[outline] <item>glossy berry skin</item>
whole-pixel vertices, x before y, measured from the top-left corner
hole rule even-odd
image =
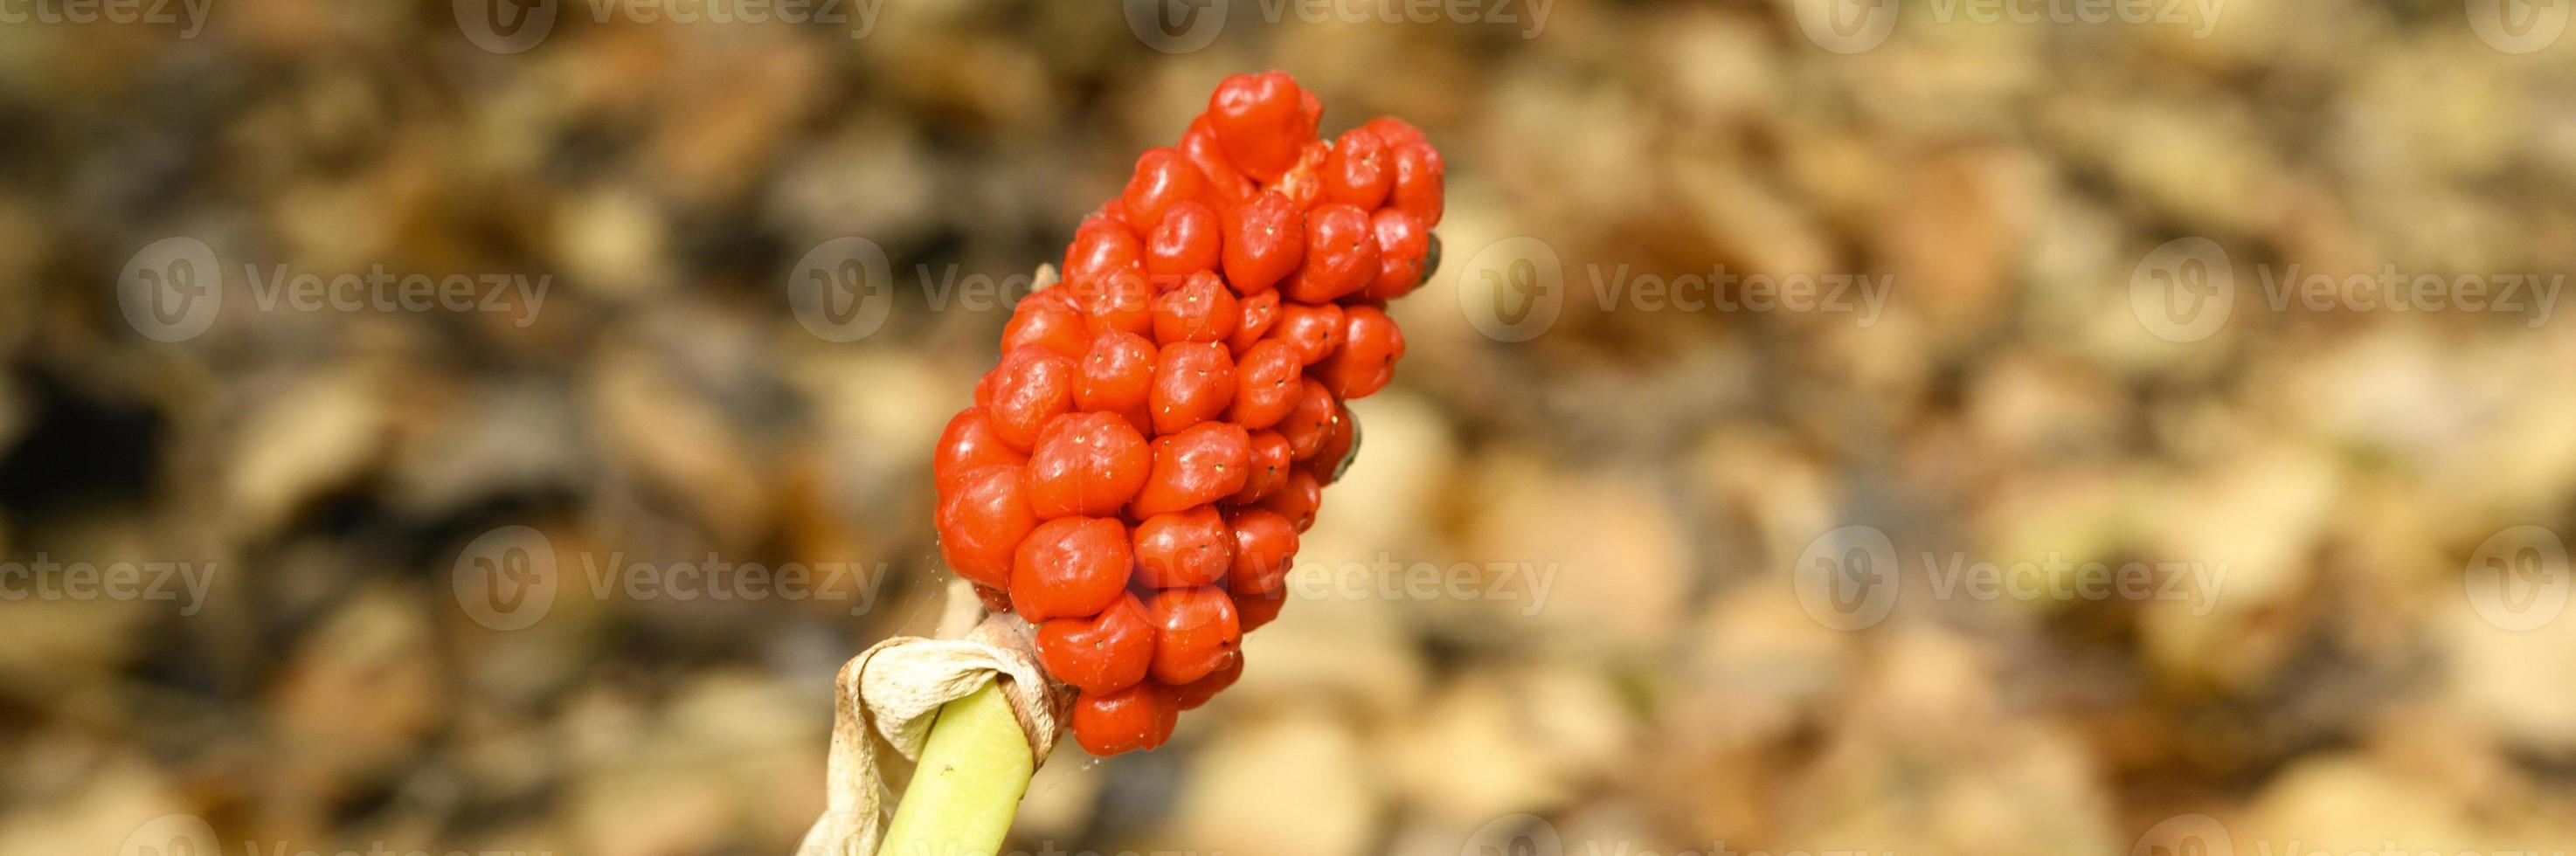
[[[1268,429],[1289,413],[1302,389],[1303,368],[1295,345],[1279,340],[1265,340],[1255,345],[1243,355],[1236,367],[1236,390],[1225,413],[1225,418],[1250,430]]]
[[[1227,590],[1236,595],[1271,594],[1281,591],[1299,545],[1298,531],[1294,523],[1275,512],[1260,508],[1237,509],[1226,516],[1234,546],[1226,579]]]
[[[1345,406],[1340,406],[1335,416],[1326,423],[1323,436],[1314,454],[1296,463],[1295,468],[1309,474],[1321,485],[1329,485],[1338,480],[1355,456],[1358,439],[1358,423]]]
[[[1322,170],[1324,200],[1354,206],[1362,210],[1375,210],[1389,193],[1393,178],[1384,140],[1365,128],[1355,128],[1345,132],[1336,140]]]
[[[1426,144],[1418,142],[1397,147],[1393,154],[1394,180],[1391,192],[1392,207],[1415,217],[1427,228],[1439,224],[1444,207],[1443,190],[1445,164],[1436,150]]]
[[[1065,517],[1038,524],[1020,543],[1014,555],[1009,585],[1014,612],[1034,623],[1058,618],[1094,615],[1117,600],[1129,579],[1132,557],[1127,529],[1111,518]]]
[[[1085,410],[1116,413],[1129,418],[1139,431],[1151,430],[1151,423],[1146,410],[1154,375],[1157,352],[1152,342],[1144,336],[1120,331],[1107,331],[1095,335],[1080,363],[1074,394],[1075,405]]]
[[[1274,287],[1291,274],[1303,259],[1306,243],[1304,213],[1283,193],[1265,190],[1227,214],[1220,257],[1225,278],[1239,294],[1251,295]]]
[[[1182,711],[1195,710],[1238,682],[1243,672],[1245,659],[1239,650],[1225,666],[1199,680],[1171,688],[1178,709]]]
[[[1309,143],[1301,147],[1296,163],[1271,187],[1288,197],[1299,210],[1313,210],[1323,199],[1326,178],[1324,174],[1330,150],[1329,144],[1318,141]]]
[[[1147,149],[1139,158],[1132,175],[1121,196],[1127,218],[1141,230],[1151,231],[1161,224],[1167,212],[1177,204],[1201,199],[1206,191],[1204,174],[1180,150],[1165,147]]]
[[[1381,209],[1372,216],[1372,231],[1378,244],[1379,265],[1377,274],[1360,293],[1363,298],[1379,301],[1393,300],[1409,293],[1420,285],[1428,264],[1429,233],[1413,215],[1394,209]]]
[[[1047,423],[1072,408],[1075,364],[1071,358],[1043,347],[1031,345],[1015,349],[991,372],[991,397],[985,408],[997,436],[1013,449],[1025,451],[1032,448]]]
[[[1137,684],[1146,678],[1153,653],[1154,629],[1142,604],[1133,594],[1121,594],[1116,602],[1095,616],[1060,618],[1046,622],[1038,628],[1036,638],[1039,659],[1050,675],[1088,694],[1108,694]]]
[[[1026,477],[1029,508],[1040,520],[1074,516],[1113,517],[1142,487],[1151,465],[1151,449],[1136,428],[1114,413],[1093,411],[1065,414],[1048,427],[1028,459]]]
[[[1185,283],[1156,297],[1154,312],[1154,334],[1157,341],[1165,345],[1181,342],[1220,343],[1231,334],[1240,316],[1236,298],[1220,279],[1210,272],[1203,270],[1189,275]]]
[[[1305,245],[1302,265],[1280,286],[1287,300],[1313,304],[1325,304],[1365,288],[1379,273],[1378,246],[1369,213],[1348,204],[1332,203],[1315,207],[1305,220]]]
[[[1281,297],[1275,290],[1262,292],[1239,300],[1239,319],[1227,340],[1228,349],[1239,358],[1258,342],[1275,324],[1280,313]]]
[[[1145,247],[1146,268],[1159,286],[1202,271],[1213,271],[1221,265],[1222,220],[1215,210],[1196,200],[1183,200],[1165,211],[1159,224],[1149,232]]]
[[[1313,475],[1302,469],[1293,469],[1281,489],[1260,503],[1259,507],[1277,514],[1290,522],[1300,534],[1312,527],[1321,500],[1321,484]]]
[[[999,588],[1010,586],[1017,549],[1038,524],[1026,500],[1023,467],[995,463],[965,473],[954,490],[943,491],[934,521],[943,558],[959,576],[981,585]]]
[[[1078,228],[1063,265],[1062,276],[1065,282],[1081,282],[1116,270],[1141,266],[1144,252],[1140,236],[1123,220],[1112,216],[1094,215],[1083,222]]]
[[[1288,343],[1295,347],[1301,365],[1313,365],[1331,354],[1340,344],[1345,325],[1344,310],[1337,304],[1283,303],[1280,320],[1273,327],[1271,337]]]
[[[1242,637],[1233,599],[1217,587],[1167,588],[1156,592],[1146,602],[1146,610],[1156,629],[1155,648],[1149,673],[1155,681],[1178,686],[1199,680],[1226,666],[1236,655]]]
[[[1107,757],[1131,751],[1151,751],[1166,743],[1175,727],[1179,708],[1176,697],[1170,688],[1149,680],[1112,693],[1081,695],[1074,704],[1071,717],[1071,729],[1078,744],[1094,756]]]
[[[1110,330],[1146,335],[1151,332],[1153,288],[1150,278],[1140,264],[1110,271],[1089,279],[1072,281],[1070,285],[1084,315],[1088,328],[1095,333]]]
[[[1181,138],[1178,149],[1199,168],[1206,180],[1206,200],[1220,209],[1238,205],[1250,198],[1257,190],[1256,185],[1226,158],[1207,116],[1201,115],[1195,119]]]
[[[1176,434],[1157,438],[1153,443],[1154,461],[1146,483],[1127,509],[1130,518],[1141,519],[1212,503],[1243,489],[1249,474],[1250,436],[1241,426],[1220,421],[1197,424]]]
[[[1211,342],[1185,342],[1166,343],[1160,349],[1147,403],[1156,435],[1169,435],[1221,415],[1231,400],[1237,384],[1234,362],[1224,346]]]
[[[1285,485],[1288,474],[1295,465],[1289,444],[1277,431],[1264,430],[1251,432],[1247,479],[1243,488],[1225,499],[1226,504],[1247,505],[1257,503],[1275,493]]]
[[[1257,181],[1275,181],[1294,164],[1303,145],[1315,138],[1318,116],[1310,110],[1303,92],[1286,72],[1270,71],[1253,74],[1236,74],[1222,80],[1211,97],[1206,115],[1227,160]]]
[[[1316,379],[1309,378],[1302,382],[1298,399],[1289,413],[1274,427],[1290,445],[1293,459],[1301,461],[1313,457],[1322,444],[1333,420],[1339,417],[1340,405],[1333,398],[1328,388]]]
[[[1382,310],[1366,306],[1351,306],[1344,311],[1343,345],[1312,369],[1312,373],[1329,390],[1344,399],[1363,398],[1381,389],[1393,378],[1395,362],[1404,354],[1405,344],[1398,326]]]
[[[1230,527],[1214,506],[1200,506],[1188,510],[1155,515],[1138,524],[1134,530],[1135,582],[1149,588],[1170,588],[1209,585],[1224,580],[1233,562],[1234,538]]]
[[[953,416],[936,443],[933,462],[934,482],[937,492],[943,496],[952,493],[962,484],[967,473],[984,466],[997,464],[1018,465],[1026,463],[1027,455],[1011,446],[1000,437],[983,408],[970,407]]]
[[[1242,633],[1249,634],[1274,621],[1284,607],[1287,600],[1287,594],[1284,590],[1276,594],[1258,595],[1237,595],[1235,599],[1238,615],[1238,622]]]
[[[1014,315],[1004,328],[1002,344],[1003,353],[1007,353],[1025,345],[1036,345],[1069,357],[1080,357],[1087,347],[1091,335],[1080,311],[1050,302],[1024,301],[1015,308]]]

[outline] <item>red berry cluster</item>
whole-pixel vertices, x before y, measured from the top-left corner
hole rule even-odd
[[[1240,676],[1240,636],[1274,619],[1285,600],[1284,577],[1326,485],[1337,477],[1356,441],[1346,401],[1382,389],[1406,346],[1383,304],[1414,289],[1437,259],[1429,229],[1441,218],[1443,161],[1417,128],[1381,117],[1327,141],[1317,137],[1321,105],[1282,71],[1229,76],[1176,146],[1145,151],[1123,193],[1082,222],[1063,262],[1063,284],[1021,300],[1003,334],[1002,357],[942,434],[934,463],[942,554],[959,575],[976,583],[987,604],[1037,623],[1039,657],[1053,677],[1080,690],[1071,727],[1085,749],[1103,756],[1162,745],[1181,711],[1198,707]]]

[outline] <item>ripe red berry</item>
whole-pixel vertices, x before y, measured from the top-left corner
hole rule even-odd
[[[1382,301],[1391,300],[1409,293],[1421,284],[1428,259],[1429,234],[1417,218],[1403,211],[1391,208],[1378,210],[1372,217],[1372,230],[1378,245],[1379,271],[1360,294],[1367,299]]]
[[[959,576],[983,585],[999,588],[1010,586],[1016,550],[1038,524],[1027,502],[1021,466],[996,464],[980,467],[961,476],[956,490],[943,492],[934,520],[943,557]]]
[[[1335,416],[1326,423],[1322,438],[1313,454],[1295,464],[1296,469],[1309,474],[1321,485],[1328,485],[1338,480],[1354,457],[1358,440],[1358,423],[1345,406],[1337,403]]]
[[[1076,367],[1072,359],[1043,347],[1028,345],[1012,350],[991,373],[990,399],[985,406],[996,434],[1012,448],[1024,451],[1031,448],[1048,422],[1071,408]]]
[[[1077,412],[1058,417],[1046,430],[1027,462],[1027,489],[1030,509],[1040,519],[1074,516],[1113,517],[1141,488],[1150,468],[1151,450],[1139,431],[1117,415],[1109,412]]]
[[[1393,153],[1394,181],[1391,193],[1393,207],[1417,217],[1426,228],[1436,226],[1441,219],[1443,204],[1444,161],[1437,151],[1426,143],[1417,142],[1396,147]]]
[[[1224,276],[1237,292],[1248,295],[1275,287],[1298,267],[1307,245],[1303,212],[1286,196],[1274,190],[1263,191],[1227,214],[1222,240],[1221,257]]]
[[[1378,245],[1369,214],[1349,204],[1331,203],[1318,206],[1306,217],[1306,243],[1301,266],[1280,286],[1288,300],[1318,304],[1327,303],[1366,287],[1379,273]]]
[[[1323,169],[1323,198],[1328,201],[1352,205],[1364,210],[1375,210],[1388,194],[1392,181],[1390,166],[1386,158],[1386,144],[1374,133],[1364,127],[1347,130],[1335,142]]]
[[[1085,693],[1075,702],[1070,725],[1078,744],[1094,756],[1105,757],[1141,750],[1150,751],[1165,744],[1175,726],[1179,708],[1172,689],[1147,680],[1115,692],[1100,694]]]
[[[1154,379],[1147,398],[1151,419],[1156,435],[1168,435],[1223,414],[1236,389],[1236,373],[1232,358],[1222,345],[1210,342],[1175,342],[1163,345],[1158,354]]]
[[[1290,522],[1299,533],[1311,528],[1320,504],[1321,483],[1311,474],[1302,469],[1293,469],[1281,489],[1260,503],[1259,507],[1277,514]]]
[[[1145,252],[1146,268],[1159,286],[1201,271],[1212,271],[1221,265],[1222,220],[1212,208],[1196,200],[1183,200],[1166,210],[1160,223],[1149,232]]]
[[[1037,345],[1067,356],[1079,357],[1087,347],[1091,335],[1080,312],[1054,303],[1024,300],[1020,302],[1003,331],[1002,352],[1007,353],[1024,345]]]
[[[1257,503],[1271,495],[1285,485],[1288,473],[1295,463],[1288,442],[1276,431],[1264,430],[1252,432],[1248,465],[1250,471],[1244,487],[1226,498],[1225,502],[1237,505],[1247,505]]]
[[[1181,139],[1178,149],[1198,167],[1206,179],[1206,201],[1221,211],[1247,201],[1258,190],[1253,182],[1228,160],[1221,147],[1206,114],[1195,118]]]
[[[1293,522],[1275,512],[1258,508],[1236,510],[1228,514],[1234,548],[1226,579],[1227,589],[1237,596],[1271,594],[1280,592],[1299,546],[1298,530]]]
[[[1239,320],[1240,313],[1233,293],[1211,272],[1201,270],[1190,275],[1183,284],[1156,297],[1154,309],[1154,334],[1157,341],[1166,345],[1178,342],[1218,342],[1227,338]]]
[[[1263,595],[1240,595],[1235,597],[1240,631],[1247,635],[1275,620],[1287,602],[1287,593],[1284,589],[1278,593]]]
[[[1281,303],[1280,295],[1274,290],[1259,293],[1239,300],[1240,317],[1227,341],[1229,350],[1240,359],[1277,321]]]
[[[1108,694],[1133,686],[1146,678],[1153,653],[1154,628],[1140,601],[1133,595],[1122,593],[1112,605],[1095,616],[1059,618],[1045,622],[1038,628],[1036,642],[1040,661],[1050,675],[1088,694]]]
[[[1139,265],[1143,263],[1143,247],[1140,237],[1123,221],[1114,217],[1097,215],[1086,219],[1078,228],[1074,240],[1069,246],[1061,278],[1066,282],[1082,281],[1113,271]]]
[[[1146,410],[1154,375],[1156,348],[1145,336],[1117,331],[1107,331],[1095,335],[1080,363],[1074,398],[1076,405],[1086,410],[1116,413],[1126,417],[1142,432],[1152,429]]]
[[[1381,116],[1364,123],[1362,127],[1385,142],[1390,151],[1397,147],[1419,144],[1426,144],[1426,138],[1419,129],[1400,119],[1390,116]]]
[[[1397,325],[1382,310],[1366,306],[1352,306],[1344,311],[1344,331],[1342,345],[1323,361],[1314,366],[1312,373],[1339,397],[1347,400],[1365,397],[1383,388],[1392,379],[1395,363],[1404,354],[1405,344]]]
[[[1274,181],[1295,163],[1300,147],[1315,137],[1319,111],[1310,109],[1303,92],[1288,74],[1276,70],[1252,74],[1235,74],[1220,82],[1210,99],[1207,116],[1227,159],[1251,178],[1261,181]]]
[[[1236,370],[1237,387],[1226,413],[1227,419],[1253,431],[1268,428],[1286,416],[1295,403],[1302,386],[1303,369],[1296,345],[1276,339],[1257,343],[1241,357]]]
[[[1293,460],[1303,460],[1312,457],[1323,442],[1333,420],[1338,417],[1340,407],[1326,387],[1318,379],[1308,378],[1302,381],[1298,397],[1288,414],[1274,427],[1290,444]]]
[[[1209,585],[1224,579],[1233,560],[1234,540],[1229,527],[1214,506],[1200,506],[1188,510],[1155,515],[1136,525],[1134,536],[1135,575],[1137,583],[1153,589]]]
[[[1065,517],[1038,524],[1020,543],[1014,555],[1009,584],[1014,611],[1028,621],[1041,622],[1055,618],[1094,615],[1115,601],[1128,581],[1132,559],[1127,529],[1113,518]]]
[[[1105,330],[1115,330],[1143,335],[1151,332],[1153,286],[1140,264],[1103,273],[1090,278],[1070,281],[1068,285],[1084,313],[1088,328],[1095,333]]]
[[[1225,666],[1213,673],[1196,681],[1172,688],[1178,709],[1182,711],[1194,710],[1236,683],[1243,673],[1245,659],[1240,651]]]
[[[1302,365],[1313,365],[1332,353],[1340,344],[1344,326],[1344,312],[1338,304],[1283,303],[1279,321],[1275,324],[1272,337],[1294,346]]]
[[[1024,464],[1027,456],[1007,444],[995,431],[992,423],[982,407],[969,407],[952,418],[943,431],[935,447],[933,466],[935,488],[941,496],[954,492],[969,471],[991,464]]]
[[[1326,179],[1324,174],[1331,147],[1320,141],[1306,143],[1300,150],[1296,163],[1271,186],[1287,197],[1300,210],[1313,209],[1323,198]]]
[[[1155,627],[1155,650],[1149,671],[1155,681],[1177,686],[1201,679],[1226,666],[1235,656],[1242,636],[1233,600],[1221,589],[1210,586],[1158,590],[1146,603],[1147,612]]]
[[[1154,462],[1145,486],[1127,508],[1130,517],[1140,519],[1215,502],[1242,489],[1249,475],[1250,437],[1241,426],[1223,422],[1206,422],[1154,441]]]
[[[1145,151],[1139,158],[1121,197],[1128,218],[1139,230],[1151,231],[1163,222],[1166,212],[1178,203],[1201,199],[1205,191],[1205,176],[1183,153],[1174,148],[1156,147]]]

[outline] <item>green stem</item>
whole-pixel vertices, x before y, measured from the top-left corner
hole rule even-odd
[[[914,775],[898,805],[877,856],[988,856],[998,853],[1034,771],[1027,742],[996,680],[942,708],[934,723]]]

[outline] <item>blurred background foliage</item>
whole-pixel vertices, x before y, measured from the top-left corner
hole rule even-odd
[[[539,45],[495,54],[459,24],[476,3],[224,0],[179,23],[10,22],[0,32],[0,547],[10,562],[183,562],[211,571],[203,597],[44,599],[29,572],[0,605],[0,853],[132,853],[152,817],[200,817],[229,851],[503,850],[618,855],[787,852],[819,808],[833,669],[874,639],[931,628],[945,578],[928,525],[930,443],[988,364],[1008,305],[942,302],[950,277],[1001,281],[1057,259],[1080,216],[1118,191],[1136,151],[1173,140],[1225,73],[1284,67],[1323,97],[1327,132],[1388,112],[1422,125],[1448,156],[1445,269],[1397,310],[1412,348],[1392,389],[1360,404],[1365,450],[1304,541],[1310,596],[1250,642],[1248,675],[1160,752],[1094,763],[1069,746],[1042,771],[1015,840],[1030,850],[1445,855],[1526,833],[1576,852],[2118,853],[2198,842],[2210,853],[2557,850],[2576,844],[2576,615],[2509,628],[2478,611],[2480,550],[2514,526],[2561,551],[2530,578],[2565,601],[2576,505],[2576,335],[2554,314],[2267,304],[2281,275],[2569,273],[2576,258],[2576,39],[2509,54],[2471,26],[2480,1],[2236,0],[2139,23],[1972,21],[1954,5],[1911,1],[1883,45],[1842,54],[1800,27],[1798,2],[1469,4],[1517,20],[1315,21],[1302,4],[1235,3],[1213,43],[1179,54],[1153,49],[1114,3],[849,0],[845,23],[674,23],[618,0],[562,3]],[[381,270],[545,281],[495,312],[261,308],[263,277]],[[1975,597],[1927,584],[1946,566],[2056,561],[2218,568],[2185,598]],[[1878,311],[1687,310],[1604,293],[1604,280],[1724,275],[1886,277]],[[882,246],[895,274],[886,324],[855,343],[810,334],[787,297],[800,257],[842,235]],[[138,334],[118,296],[145,247],[178,235],[220,258],[225,307],[202,334],[167,343]],[[2177,237],[2214,241],[2237,296],[2215,335],[2174,342],[2131,302],[2143,259]],[[512,525],[542,537],[561,586],[533,626],[499,630],[473,613],[469,544]],[[1850,526],[1886,535],[1903,576],[1885,620],[1843,631],[1794,582]],[[851,563],[864,570],[798,598],[638,596],[613,574],[716,557],[726,563]],[[1514,287],[1484,250],[1531,236],[1561,263],[1561,317],[1528,342],[1481,336],[1472,311]],[[1475,597],[1380,591],[1418,568],[1463,569]]]

